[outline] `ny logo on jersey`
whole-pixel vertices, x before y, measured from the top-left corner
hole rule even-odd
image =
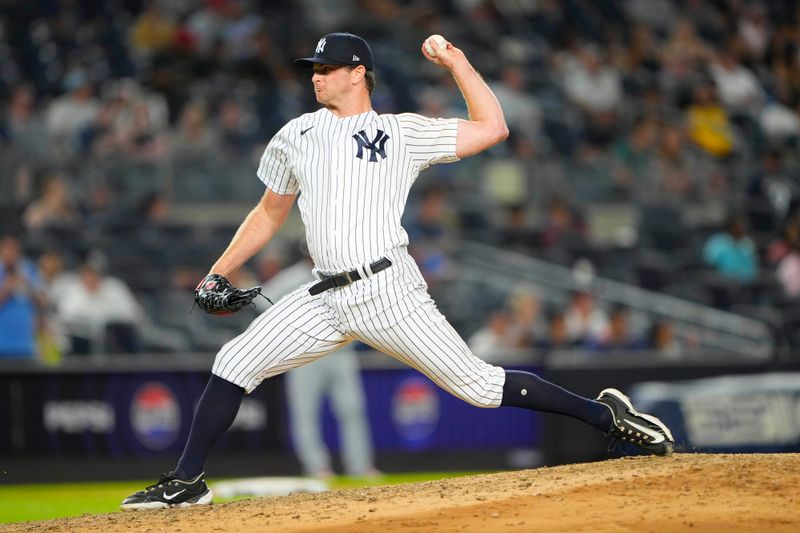
[[[363,149],[371,150],[369,162],[377,162],[377,156],[380,155],[384,160],[386,157],[385,147],[386,141],[390,138],[382,130],[378,129],[375,137],[371,142],[363,129],[353,136],[357,143],[358,153],[357,151],[356,157],[363,160]]]
[[[318,42],[317,47],[316,45],[315,53],[322,53],[326,44],[326,38],[321,38]]]

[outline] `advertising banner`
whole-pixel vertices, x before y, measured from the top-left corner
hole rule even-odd
[[[632,387],[632,400],[644,411],[651,412],[666,422],[671,428],[677,444],[686,451],[731,452],[779,452],[800,451],[800,373],[768,373],[759,375],[727,376],[672,383],[647,382]]]
[[[44,454],[67,453],[83,455],[142,456],[180,453],[187,437],[196,404],[208,379],[208,371],[175,372],[116,373],[102,372],[72,373],[34,373],[0,377],[0,396],[4,401],[0,410],[0,451],[4,454]],[[218,448],[263,450],[283,447],[283,406],[281,380],[272,380],[269,387],[262,387],[246,397],[230,430],[220,441]]]
[[[208,379],[208,369],[155,372],[39,372],[0,375],[0,455],[55,454],[129,456],[143,457],[180,454],[188,434],[195,407]],[[365,369],[362,374],[366,395],[366,411],[376,451],[429,451],[534,448],[541,442],[539,415],[522,409],[483,409],[472,406],[446,393],[417,371],[404,369]],[[233,426],[220,440],[218,450],[291,450],[291,437],[286,419],[288,415],[281,378],[272,378],[245,397]],[[327,404],[323,409],[323,436],[332,450],[339,450],[338,426]]]

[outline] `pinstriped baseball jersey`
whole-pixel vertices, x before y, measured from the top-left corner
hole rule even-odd
[[[389,259],[392,266],[350,284],[313,295],[308,290],[311,283],[297,289],[261,314],[243,333],[227,343],[218,353],[212,372],[250,392],[262,381],[314,360],[357,339],[422,372],[448,392],[478,407],[498,407],[502,400],[505,370],[476,358],[435,305],[417,265],[407,251],[408,237],[400,222],[410,188],[421,171],[434,163],[455,161],[458,119],[430,119],[415,114],[379,115],[372,111],[340,119],[324,108],[291,121],[276,134],[265,150],[257,175],[274,193],[296,195],[306,230],[308,247],[319,275],[360,269],[381,258]]]
[[[324,108],[314,113],[305,114],[291,121],[274,136],[262,156],[257,175],[270,189],[279,194],[300,194],[298,204],[305,227],[309,251],[318,270],[324,272],[340,272],[373,262],[383,256],[387,250],[408,244],[408,237],[400,222],[410,188],[421,171],[435,163],[456,161],[457,119],[431,119],[415,114],[379,115],[373,111],[341,118]]]

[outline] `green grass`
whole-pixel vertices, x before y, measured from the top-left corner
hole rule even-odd
[[[153,481],[137,481],[135,482],[99,482],[72,484],[46,484],[0,485],[0,523],[18,522],[114,512],[119,510],[119,504],[125,497],[151,483]],[[389,474],[377,480],[341,477],[332,479],[330,483],[332,489],[357,488],[367,486],[416,482],[468,475],[473,472],[459,472],[433,473],[418,473]],[[215,502],[232,501],[215,498]],[[213,485],[213,479],[209,482]]]

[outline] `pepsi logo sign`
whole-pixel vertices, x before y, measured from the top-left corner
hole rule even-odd
[[[150,381],[140,386],[132,396],[130,418],[133,431],[140,443],[150,450],[159,451],[169,448],[175,441],[180,433],[181,421],[180,407],[175,395],[170,388],[159,382]]]
[[[422,447],[427,444],[438,424],[441,410],[439,400],[435,389],[429,382],[417,377],[413,377],[405,380],[395,389],[392,401],[392,416],[395,427],[399,435],[412,447]]]

